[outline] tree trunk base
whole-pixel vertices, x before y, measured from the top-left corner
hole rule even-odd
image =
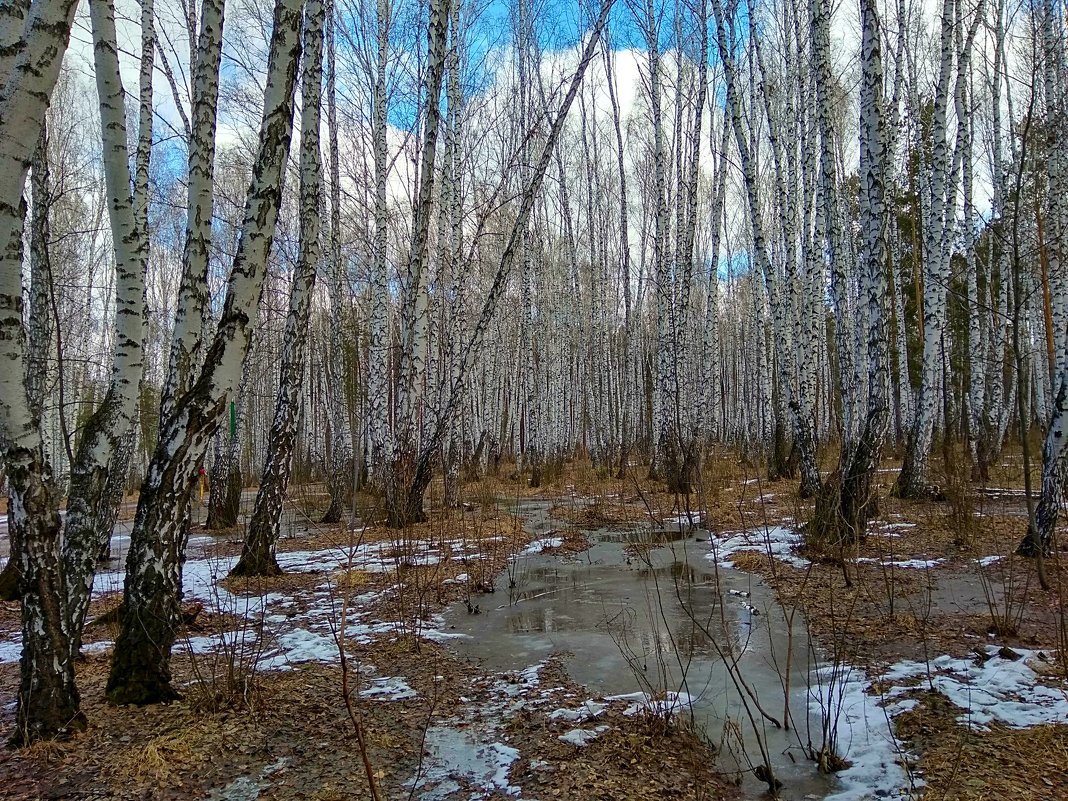
[[[18,584],[18,573],[15,566],[15,559],[13,553],[9,558],[8,562],[0,573],[0,601],[4,601],[11,602],[20,600],[20,594]]]
[[[236,527],[240,511],[243,483],[240,469],[231,469],[225,475],[214,480],[225,482],[223,487],[218,488],[209,495],[209,508],[205,528],[209,530],[222,530]]]
[[[925,482],[917,484],[909,483],[903,483],[899,477],[890,492],[890,496],[896,498],[904,500],[940,502],[946,501],[945,492],[937,485]]]
[[[69,703],[62,703],[45,708],[45,704],[39,702],[29,714],[32,718],[32,723],[26,722],[17,723],[15,731],[8,741],[9,746],[16,749],[28,746],[40,741],[63,741],[69,739],[79,732],[86,730],[88,723],[87,717],[79,708],[78,697],[75,690],[75,704],[72,708]]]
[[[332,496],[330,505],[319,521],[322,524],[333,524],[341,522],[342,518],[342,505]]]
[[[1048,558],[1052,556],[1052,549],[1049,541],[1042,537],[1033,529],[1029,526],[1027,531],[1016,550],[1015,554],[1022,557],[1034,559],[1039,557]]]
[[[269,554],[243,554],[235,566],[227,576],[231,578],[248,577],[274,577],[284,575],[284,571],[280,568],[274,555]]]
[[[786,478],[792,478],[796,475],[799,462],[799,457],[793,444],[788,436],[786,427],[784,423],[777,421],[774,429],[772,447],[768,462],[768,480],[773,481]]]
[[[821,490],[821,482],[817,480],[814,481],[806,478],[806,473],[802,470],[802,477],[798,492],[800,498],[805,500],[819,497]]]
[[[128,705],[143,706],[180,700],[183,696],[172,687],[169,681],[162,681],[147,677],[143,679],[129,677],[125,679],[109,680],[106,692],[106,697],[109,702],[115,705]]]

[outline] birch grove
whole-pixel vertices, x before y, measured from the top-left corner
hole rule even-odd
[[[16,740],[26,744],[84,727],[74,672],[96,579],[125,500],[135,508],[107,698],[120,705],[178,698],[169,661],[182,622],[183,568],[189,534],[203,523],[244,543],[232,576],[279,576],[278,543],[297,513],[345,533],[380,524],[401,530],[471,506],[470,486],[487,476],[531,490],[550,484],[566,464],[588,463],[598,476],[671,494],[680,513],[706,501],[717,457],[739,461],[760,480],[787,481],[807,548],[842,561],[879,516],[878,471],[893,475],[898,498],[937,503],[963,474],[975,489],[1024,464],[1029,516],[1018,532],[1020,554],[1040,559],[1057,553],[1057,522],[1068,474],[1068,68],[1064,0],[941,0],[934,5],[908,0],[648,0],[568,6],[516,0],[488,7],[463,0],[277,0],[239,5],[209,0],[168,8],[147,0],[20,0],[0,6],[0,439],[10,545],[0,595],[21,601],[22,645]]]

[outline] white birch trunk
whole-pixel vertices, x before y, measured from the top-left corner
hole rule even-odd
[[[267,456],[240,559],[231,572],[233,576],[276,575],[281,573],[275,556],[283,504],[287,494],[296,439],[311,301],[317,269],[320,263],[320,202],[323,183],[319,133],[320,123],[324,8],[321,0],[307,0],[304,30],[300,159],[299,225],[300,229],[299,259],[291,290],[282,348],[280,374],[273,419],[267,445]]]
[[[372,480],[381,481],[385,458],[390,448],[387,385],[389,335],[388,326],[387,246],[388,240],[387,191],[388,163],[387,140],[387,65],[389,57],[389,45],[391,5],[387,0],[377,0],[377,57],[372,109],[372,142],[374,158],[375,191],[374,200],[374,242],[372,254],[370,286],[371,300],[370,325],[370,346],[368,360],[368,386],[369,408],[367,461]]]
[[[184,515],[197,479],[197,469],[235,391],[256,319],[258,302],[277,219],[292,128],[294,86],[300,51],[301,0],[276,0],[258,151],[246,200],[245,212],[221,318],[192,390],[176,399],[171,415],[161,420],[160,436],[138,502],[128,556],[121,631],[117,641],[107,688],[108,698],[117,703],[151,703],[176,697],[170,682],[170,651],[176,635],[181,589],[180,567],[184,546]]]
[[[939,410],[939,391],[941,384],[941,348],[946,316],[946,290],[948,282],[951,216],[947,214],[947,196],[951,194],[947,130],[947,108],[949,97],[949,83],[953,65],[953,40],[956,0],[944,0],[942,5],[940,63],[933,105],[931,128],[931,166],[926,179],[924,211],[922,220],[924,253],[923,340],[921,378],[913,427],[907,442],[904,462],[893,492],[905,498],[923,498],[932,493],[928,477],[928,462],[936,416]]]
[[[47,108],[67,45],[77,3],[73,0],[40,0],[28,7],[15,3],[0,20],[2,44],[16,43],[0,57],[0,309],[0,444],[9,480],[8,520],[22,593],[22,651],[14,737],[16,745],[61,736],[85,726],[70,653],[70,632],[60,560],[60,525],[50,467],[44,455],[40,419],[33,414],[25,386],[25,335],[22,317],[22,232],[25,207],[21,198],[32,156],[41,136]],[[21,22],[21,37],[13,35]]]
[[[76,655],[92,589],[96,562],[112,533],[101,525],[109,517],[104,511],[108,475],[123,440],[136,419],[143,366],[144,280],[148,263],[147,187],[152,125],[152,59],[154,44],[153,0],[142,0],[142,61],[140,79],[140,126],[137,157],[138,197],[134,197],[128,157],[125,95],[120,74],[113,0],[90,0],[96,78],[100,111],[105,179],[115,259],[115,338],[111,383],[104,399],[82,429],[71,473],[71,479],[63,537],[63,556],[72,633],[72,657]]]

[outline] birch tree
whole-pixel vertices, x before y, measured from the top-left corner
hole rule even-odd
[[[940,55],[929,138],[930,164],[924,185],[923,238],[923,348],[920,386],[913,426],[908,437],[903,465],[894,487],[894,494],[907,498],[929,497],[934,491],[929,481],[928,464],[941,385],[943,334],[946,318],[946,303],[954,218],[953,209],[956,192],[953,186],[948,139],[947,110],[950,97],[950,83],[954,62],[954,38],[956,0],[943,0],[941,14]]]
[[[143,363],[144,278],[148,260],[147,219],[148,174],[152,129],[152,57],[154,46],[153,0],[142,1],[142,39],[140,85],[140,127],[137,155],[137,196],[132,185],[127,148],[126,105],[119,66],[113,0],[89,0],[94,42],[94,62],[100,109],[109,215],[115,252],[116,286],[115,340],[111,382],[106,396],[82,429],[72,469],[63,536],[63,557],[73,638],[72,657],[76,652],[93,585],[96,562],[112,533],[101,524],[111,517],[105,511],[108,477],[124,440],[136,417]]]
[[[808,532],[808,543],[836,547],[862,538],[875,508],[874,481],[889,420],[889,366],[884,307],[887,293],[886,212],[885,198],[887,135],[884,127],[882,41],[876,0],[860,0],[861,37],[860,134],[859,175],[860,179],[859,220],[862,239],[859,264],[863,299],[866,304],[868,373],[867,410],[856,437],[843,443],[838,470],[822,487]]]
[[[52,280],[49,252],[49,218],[52,192],[49,163],[47,125],[44,125],[34,154],[31,175],[30,268],[29,307],[25,362],[25,378],[27,401],[32,416],[39,420],[43,419],[49,353],[53,336],[54,319],[50,303],[50,287]],[[17,561],[10,557],[0,574],[0,600],[15,601],[20,597]],[[15,530],[12,526],[9,530],[10,554],[16,554],[20,548],[14,538]]]
[[[151,703],[172,699],[178,695],[171,685],[170,656],[179,619],[182,561],[186,537],[184,517],[205,451],[219,427],[229,399],[235,393],[255,323],[259,297],[276,224],[292,129],[293,97],[300,50],[301,0],[277,0],[274,10],[258,149],[246,200],[244,217],[221,316],[201,369],[189,390],[171,401],[161,418],[160,434],[138,502],[129,548],[120,635],[117,639],[106,696],[114,703]]]
[[[342,325],[347,311],[347,272],[341,249],[341,203],[339,133],[337,114],[337,71],[336,38],[337,18],[333,0],[328,0],[326,8],[326,85],[329,169],[329,210],[330,216],[329,249],[330,302],[331,306],[329,350],[324,363],[327,380],[328,417],[331,437],[328,487],[330,492],[330,504],[321,522],[339,522],[353,484],[353,438],[344,388],[346,374]]]
[[[463,345],[453,382],[447,389],[445,398],[417,450],[414,442],[394,445],[394,465],[400,464],[401,470],[394,469],[387,487],[387,508],[391,524],[398,527],[423,518],[423,497],[431,479],[434,460],[447,429],[447,425],[464,399],[464,385],[479,356],[497,312],[499,302],[518,259],[522,231],[530,216],[568,113],[577,95],[587,68],[596,53],[601,34],[614,0],[605,0],[582,48],[578,64],[549,128],[542,150],[521,195],[518,209],[503,249],[490,287],[484,299],[474,328]]]
[[[1041,67],[1043,74],[1042,90],[1045,96],[1047,137],[1046,176],[1048,183],[1046,201],[1047,236],[1046,244],[1051,271],[1068,261],[1068,249],[1065,238],[1068,234],[1068,199],[1064,196],[1068,188],[1068,135],[1064,132],[1068,121],[1068,87],[1065,82],[1065,47],[1064,32],[1057,14],[1058,6],[1053,0],[1045,0],[1041,8],[1042,52]],[[1023,555],[1040,557],[1051,551],[1059,509],[1063,502],[1065,482],[1068,477],[1068,353],[1061,349],[1057,351],[1056,392],[1054,396],[1051,415],[1043,445],[1041,491],[1032,522],[1019,548]],[[1065,342],[1068,332],[1058,329],[1060,343]]]
[[[387,266],[388,228],[387,182],[389,169],[387,133],[387,69],[390,56],[389,40],[392,20],[392,0],[376,0],[376,46],[375,75],[372,102],[372,141],[374,164],[374,240],[372,249],[370,287],[371,301],[370,322],[370,344],[368,358],[368,379],[369,419],[367,423],[367,465],[375,483],[381,483],[386,456],[391,446],[388,411],[389,392],[387,382],[388,366],[388,304]],[[444,36],[447,32],[440,29],[448,23],[439,18],[446,9],[436,6],[434,12],[439,23],[435,34]],[[444,41],[439,48],[444,50]]]
[[[0,442],[9,482],[9,524],[22,596],[22,650],[14,743],[21,744],[61,736],[85,726],[70,653],[71,632],[66,608],[60,558],[60,524],[50,466],[44,455],[39,416],[34,416],[24,382],[26,336],[23,328],[22,261],[23,190],[35,147],[41,137],[45,114],[68,42],[77,3],[72,0],[39,0],[27,5],[15,4],[0,20],[0,37],[6,46],[0,53],[0,256],[0,380]]]
[[[428,306],[428,260],[430,223],[433,211],[436,155],[439,132],[441,92],[445,67],[450,8],[450,0],[434,0],[430,3],[427,33],[427,60],[422,121],[421,161],[401,308],[401,343],[398,372],[397,415],[392,449],[387,470],[387,513],[394,526],[424,519],[421,504],[417,510],[403,500],[403,490],[412,480],[419,443],[423,407],[420,378],[425,368]]]
[[[305,345],[316,272],[320,265],[320,202],[323,183],[319,132],[320,124],[324,6],[319,0],[306,0],[301,93],[302,110],[301,115],[299,215],[300,239],[299,258],[291,289],[282,350],[280,373],[273,420],[267,444],[267,457],[240,559],[231,572],[235,576],[281,574],[275,554],[283,505],[290,479],[305,363]]]

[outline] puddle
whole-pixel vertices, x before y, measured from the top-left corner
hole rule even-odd
[[[863,694],[868,679],[862,671],[832,672],[817,663],[799,613],[791,626],[773,594],[759,577],[718,565],[709,556],[706,532],[667,528],[641,531],[623,528],[590,532],[591,549],[566,562],[549,554],[521,555],[497,581],[495,594],[480,597],[480,614],[470,615],[462,604],[450,608],[444,616],[448,629],[468,636],[450,643],[451,649],[493,671],[518,671],[562,651],[572,655],[563,661],[570,676],[597,698],[636,692],[673,692],[690,699],[692,719],[719,750],[718,768],[725,773],[742,772],[744,796],[757,798],[767,787],[752,776],[752,768],[762,763],[758,732],[786,799],[838,798],[859,800],[878,787],[886,797],[909,782],[896,760],[896,745],[878,700]],[[854,776],[822,777],[807,755],[820,747],[827,719],[841,746],[856,757]],[[520,505],[519,512],[532,514],[539,534],[547,530],[548,504]],[[640,557],[627,552],[625,545],[636,541],[655,545]],[[775,725],[789,718],[789,728]]]

